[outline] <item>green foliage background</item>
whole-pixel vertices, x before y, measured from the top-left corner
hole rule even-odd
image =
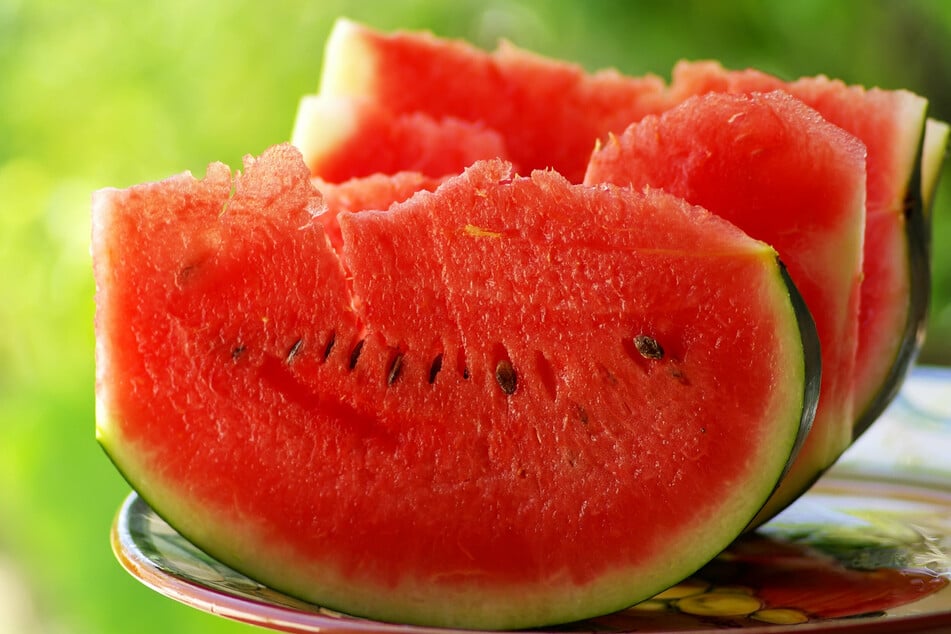
[[[932,99],[932,115],[951,122],[951,4],[942,0],[866,1],[862,0],[773,2],[750,0],[727,2],[659,0],[650,2],[529,0],[381,1],[251,1],[161,2],[0,0],[0,270],[0,514],[0,618],[17,632],[118,633],[250,632],[253,628],[199,613],[147,590],[123,572],[110,554],[108,532],[114,513],[128,489],[94,441],[93,286],[88,250],[90,194],[97,188],[154,180],[188,169],[202,175],[208,162],[220,160],[238,167],[243,154],[256,154],[289,136],[299,96],[316,89],[323,42],[335,17],[343,14],[383,29],[424,28],[491,48],[500,36],[539,52],[574,60],[591,69],[613,66],[630,73],[652,72],[665,76],[678,58],[718,58],[731,67],[755,66],[788,78],[823,73],[854,83],[909,88]],[[940,247],[951,240],[951,177],[946,166],[935,212],[934,298],[924,362],[951,363],[951,255]]]

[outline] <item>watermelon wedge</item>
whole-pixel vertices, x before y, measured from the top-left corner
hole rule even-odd
[[[332,247],[317,216],[325,210],[300,154],[286,144],[246,161],[243,174],[214,163],[202,181],[186,173],[163,181],[94,195],[92,247],[96,283],[97,437],[114,463],[153,508],[190,540],[227,564],[276,588],[334,609],[379,619],[453,627],[515,628],[569,621],[623,608],[677,582],[711,559],[743,530],[773,491],[815,409],[818,387],[818,343],[812,321],[772,249],[708,212],[663,192],[574,185],[552,171],[519,177],[502,161],[478,162],[462,174],[383,211],[340,212],[341,256]]]
[[[373,101],[356,97],[335,97],[320,95],[303,98],[291,141],[301,150],[312,173],[326,181],[339,182],[380,173],[390,174],[402,171],[414,171],[433,177],[457,174],[476,160],[495,158],[508,159],[508,153],[502,136],[484,125],[449,117],[435,118],[423,113],[395,114]]]
[[[676,100],[712,91],[742,93],[783,89],[818,111],[823,117],[859,138],[867,146],[867,207],[861,312],[854,392],[856,413],[853,436],[857,437],[874,422],[894,397],[920,349],[930,290],[930,282],[925,221],[922,206],[919,164],[926,117],[927,100],[910,92],[860,88],[820,76],[789,82],[755,70],[729,71],[716,62],[680,62],[674,69],[671,90]]]
[[[659,188],[724,217],[751,235],[775,247],[814,316],[822,349],[822,390],[812,431],[790,472],[761,515],[757,523],[777,513],[810,486],[814,480],[852,442],[852,391],[858,333],[865,215],[866,151],[862,143],[783,91],[748,96],[713,93],[691,98],[660,116],[649,116],[612,139],[592,155],[585,181],[590,185],[605,182],[628,186],[634,189]]]
[[[425,113],[434,117],[449,117],[480,123],[501,134],[513,162],[526,173],[534,169],[554,169],[573,182],[580,182],[596,140],[611,131],[620,132],[632,121],[670,107],[664,81],[656,76],[630,78],[609,69],[590,75],[579,66],[538,56],[504,41],[492,54],[461,41],[438,38],[429,33],[403,32],[384,34],[349,20],[339,19],[328,38],[318,94],[321,98],[362,97],[383,105],[393,113]],[[330,161],[330,157],[305,144],[304,159],[310,166]],[[297,129],[319,125],[311,123],[307,105],[311,97],[304,97],[297,119]],[[314,171],[315,175],[327,178],[321,171]],[[330,146],[328,154],[338,151]]]
[[[312,178],[312,183],[322,196],[324,209],[315,216],[323,224],[324,230],[332,246],[339,251],[342,247],[343,242],[338,220],[340,214],[347,211],[386,210],[394,203],[405,201],[418,191],[433,190],[441,183],[443,179],[428,177],[418,172],[403,171],[393,174],[377,173],[363,177],[355,177],[340,183],[326,182],[319,178]]]
[[[682,62],[676,66],[669,86],[655,76],[629,77],[610,71],[588,74],[574,66],[532,55],[505,43],[490,53],[457,41],[439,39],[427,33],[384,33],[341,19],[331,34],[324,58],[320,95],[361,97],[401,112],[455,117],[497,130],[523,169],[554,168],[575,182],[584,169],[578,156],[646,116],[661,113],[694,96],[710,92],[747,93],[783,90],[817,111],[825,119],[857,137],[867,147],[866,212],[859,330],[853,381],[851,414],[838,427],[851,427],[851,440],[842,442],[843,432],[821,453],[825,458],[814,463],[816,478],[846,446],[873,423],[896,394],[921,345],[930,291],[927,212],[943,153],[940,149],[947,128],[935,120],[923,141],[927,100],[904,90],[867,89],[819,76],[788,82],[756,70],[732,71],[715,62]]]

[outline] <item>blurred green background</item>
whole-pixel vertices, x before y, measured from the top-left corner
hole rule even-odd
[[[214,633],[258,630],[191,610],[146,589],[121,570],[110,552],[108,531],[116,509],[128,489],[94,441],[93,284],[88,251],[90,194],[97,188],[154,180],[188,169],[202,175],[208,162],[220,160],[238,167],[242,156],[289,138],[299,96],[316,89],[323,42],[335,17],[343,14],[383,29],[424,28],[491,48],[500,36],[539,52],[574,60],[591,69],[613,66],[630,73],[652,72],[666,76],[677,59],[719,58],[729,67],[754,66],[788,78],[823,73],[854,83],[909,88],[932,99],[932,115],[951,122],[951,3],[943,0],[738,2],[506,1],[502,0],[314,2],[184,2],[0,0],[0,269],[0,479],[0,631],[16,633]],[[935,249],[932,316],[923,361],[951,365],[951,252]],[[935,244],[951,240],[951,175],[946,165],[935,213]]]

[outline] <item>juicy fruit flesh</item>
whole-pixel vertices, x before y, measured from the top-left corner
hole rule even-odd
[[[477,160],[509,157],[501,134],[483,125],[448,117],[435,118],[423,113],[395,114],[371,100],[354,97],[334,97],[319,95],[302,99],[292,141],[302,152],[312,173],[327,181],[336,182],[383,173],[391,174],[400,171],[420,172],[434,178],[457,174]]]
[[[325,97],[370,97],[394,113],[424,112],[435,117],[450,117],[480,122],[503,135],[510,158],[525,174],[535,169],[554,169],[573,182],[580,182],[596,140],[611,131],[622,131],[629,122],[668,107],[663,81],[658,77],[629,78],[608,70],[589,75],[579,66],[538,56],[504,42],[490,55],[462,41],[449,41],[418,33],[382,34],[347,20],[338,20],[327,42],[319,94]]]
[[[340,261],[311,212],[321,211],[303,164],[285,147],[252,161],[235,182],[219,167],[202,183],[187,177],[97,197],[95,220],[100,438],[117,465],[155,508],[199,546],[267,583],[333,607],[386,619],[483,627],[512,627],[561,621],[624,607],[691,573],[733,539],[767,497],[787,458],[803,415],[806,373],[799,325],[772,251],[718,220],[659,192],[641,198],[614,188],[574,188],[552,173],[517,179],[500,163],[486,164],[385,212],[340,214],[344,253]],[[634,338],[646,335],[664,349],[644,355]],[[398,279],[418,290],[407,296],[391,286]],[[684,232],[664,243],[674,217]],[[549,215],[545,196],[566,205]],[[433,376],[435,354],[445,359]],[[763,385],[751,401],[750,385]]]
[[[533,55],[508,45],[488,53],[465,44],[418,33],[383,34],[343,19],[336,24],[327,45],[320,94],[369,97],[395,112],[424,112],[482,122],[500,132],[525,170],[553,167],[571,180],[580,180],[591,146],[647,115],[662,113],[692,96],[713,92],[746,93],[784,90],[819,111],[822,116],[860,139],[868,148],[868,220],[858,348],[853,392],[855,404],[851,432],[839,434],[838,438],[855,437],[871,424],[891,401],[920,346],[929,293],[928,265],[919,252],[925,228],[920,202],[928,203],[935,161],[926,160],[920,188],[915,176],[927,102],[921,97],[902,90],[865,89],[821,76],[788,82],[758,71],[728,71],[716,62],[681,62],[676,66],[669,87],[657,77],[625,77],[608,71],[587,76],[577,67]],[[833,457],[816,464],[817,475],[839,454],[842,446],[830,446],[826,453]],[[933,138],[940,137],[940,129],[931,124]]]
[[[728,540],[768,492],[773,473],[794,442],[764,447],[778,433],[791,440],[790,409],[806,421],[816,403],[803,383],[819,374],[808,360],[792,371],[816,333],[795,337],[789,318],[755,323],[785,341],[786,351],[729,366],[708,349],[705,328],[728,330],[714,348],[761,353],[778,341],[761,339],[749,316],[678,305],[680,292],[717,305],[737,289],[706,295],[750,274],[735,242],[726,239],[719,250],[695,235],[663,248],[653,242],[666,226],[629,251],[630,223],[604,222],[624,195],[609,187],[575,191],[554,174],[518,178],[502,163],[480,164],[460,180],[439,178],[485,156],[506,156],[509,145],[524,168],[555,166],[575,182],[594,137],[680,102],[692,91],[788,90],[869,144],[868,209],[866,287],[859,358],[859,432],[890,399],[917,347],[927,268],[924,218],[948,128],[928,122],[919,184],[915,173],[925,102],[907,92],[864,91],[819,78],[787,84],[755,72],[727,73],[715,65],[683,65],[669,90],[655,77],[632,80],[610,72],[594,75],[505,46],[477,60],[476,80],[453,67],[474,57],[468,45],[402,35],[388,38],[345,22],[330,39],[328,68],[318,101],[359,105],[328,123],[361,113],[361,124],[309,130],[295,142],[316,144],[313,157],[350,144],[366,151],[341,173],[310,165],[328,205],[323,208],[285,147],[249,164],[244,178],[215,166],[202,184],[180,176],[163,192],[147,187],[97,197],[97,334],[97,406],[99,440],[136,487],[196,543],[252,576],[324,604],[388,619],[470,627],[531,626],[606,611],[651,593],[715,554],[709,535]],[[130,268],[116,234],[125,208],[139,210],[164,250],[148,252],[143,269]],[[773,399],[745,410],[718,407],[733,428],[697,422],[713,395],[730,403],[763,390],[752,380],[728,386],[728,373],[754,373]],[[848,440],[849,413],[839,426],[805,450],[815,474],[832,462]],[[790,299],[775,272],[732,307],[754,298],[774,308]],[[508,96],[488,126],[475,87]],[[364,183],[328,183],[369,171],[422,170]],[[421,110],[401,86],[406,80],[439,93]],[[384,141],[377,151],[352,139],[366,121]],[[455,157],[419,153],[461,138]],[[547,195],[550,215],[521,217]],[[130,289],[120,271],[142,273],[143,288]],[[671,200],[648,192],[649,203],[670,211]],[[678,570],[656,558],[675,551]],[[699,277],[684,271],[722,261]],[[520,87],[520,74],[546,78]],[[131,315],[142,325],[117,333]],[[881,118],[863,117],[864,99]],[[647,488],[629,490],[631,473]],[[767,380],[778,367],[794,375]],[[675,304],[643,301],[675,295]],[[752,427],[762,436],[737,442]],[[658,522],[652,504],[671,514]],[[631,263],[612,260],[618,248]],[[288,232],[295,237],[271,249]]]
[[[593,154],[586,177],[588,183],[610,182],[635,188],[658,187],[729,220],[749,234],[775,247],[815,318],[822,349],[822,389],[814,425],[802,453],[765,512],[768,516],[783,508],[811,484],[816,463],[831,464],[852,440],[852,390],[859,321],[859,298],[862,275],[862,244],[865,227],[865,145],[783,91],[749,96],[713,92],[687,100],[658,117],[646,117]]]
[[[693,63],[681,62],[674,69],[672,91],[680,98],[712,91],[746,94],[752,92],[782,89],[814,108],[827,120],[857,137],[867,148],[867,210],[863,265],[865,280],[861,290],[859,337],[855,367],[854,392],[857,431],[863,430],[877,418],[889,403],[917,352],[919,331],[925,318],[929,282],[927,274],[923,274],[919,252],[923,220],[920,208],[919,185],[913,178],[917,171],[927,103],[922,97],[903,90],[889,91],[851,86],[820,76],[788,82],[755,70],[729,71],[714,62]]]
[[[338,251],[342,246],[338,216],[345,211],[378,210],[388,209],[393,203],[403,201],[420,191],[429,191],[435,189],[443,179],[429,177],[417,172],[404,171],[392,175],[384,174],[376,174],[361,178],[355,178],[339,183],[329,183],[315,177],[312,182],[321,195],[326,208],[317,217],[322,224],[332,246]]]

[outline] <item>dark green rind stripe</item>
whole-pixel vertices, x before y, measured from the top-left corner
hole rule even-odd
[[[791,302],[798,322],[801,338],[804,362],[804,386],[803,407],[799,430],[790,456],[781,474],[777,487],[787,475],[805,442],[814,421],[820,394],[822,367],[820,340],[813,317],[805,301],[799,292],[783,263],[777,259],[782,277],[788,289]]]
[[[781,260],[777,259],[781,276],[786,286],[798,325],[803,355],[804,373],[803,396],[799,428],[788,459],[773,488],[758,510],[756,514],[744,529],[743,533],[749,533],[770,519],[785,507],[767,510],[776,492],[780,489],[804,445],[812,427],[816,412],[820,393],[822,368],[821,347],[817,330],[812,314]],[[815,480],[810,480],[790,498],[790,502],[796,499],[813,484]]]
[[[905,238],[909,263],[909,302],[907,318],[901,336],[901,341],[891,366],[883,382],[871,400],[865,404],[856,403],[858,410],[852,433],[853,441],[862,435],[880,416],[897,395],[911,367],[917,358],[923,343],[930,300],[931,283],[930,260],[930,223],[925,213],[921,189],[921,163],[923,154],[926,117],[923,118],[916,161],[906,189],[904,212],[905,218]]]

